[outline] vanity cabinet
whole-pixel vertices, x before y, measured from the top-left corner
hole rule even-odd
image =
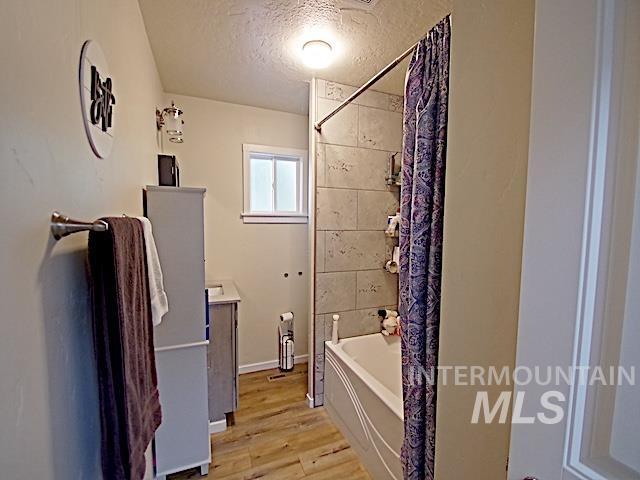
[[[209,334],[208,357],[208,385],[209,395],[208,400],[210,429],[212,433],[226,429],[226,416],[236,411],[238,407],[238,337],[237,330],[240,298],[232,281],[222,281],[215,286],[208,288],[208,306]]]

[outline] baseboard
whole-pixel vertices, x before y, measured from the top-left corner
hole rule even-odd
[[[251,373],[254,372],[273,369],[279,366],[279,360],[273,360],[269,361],[243,365],[239,366],[239,374]],[[294,357],[294,364],[308,363],[308,354],[300,355]]]
[[[306,397],[307,403],[309,408],[315,408],[315,403],[313,397],[308,393],[307,392]]]
[[[155,477],[158,480],[165,480],[168,475],[186,470],[189,470],[195,468],[201,468],[203,470],[208,470],[209,466],[211,463],[211,454],[209,454],[209,459],[199,462],[178,466],[162,472],[156,472]],[[207,474],[205,473],[203,476]]]
[[[219,433],[227,430],[227,424],[226,417],[225,419],[217,421],[211,422],[210,420],[209,425],[209,434]]]

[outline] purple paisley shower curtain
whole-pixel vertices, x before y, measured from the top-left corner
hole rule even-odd
[[[447,127],[449,70],[450,20],[446,17],[430,31],[426,38],[419,43],[410,63],[406,81],[403,133],[404,137],[402,171],[400,242],[400,312],[402,320],[402,370],[405,430],[402,457],[405,479],[421,480],[434,478],[436,399],[436,373],[439,338],[441,271]]]

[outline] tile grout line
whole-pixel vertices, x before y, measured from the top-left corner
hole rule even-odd
[[[372,268],[353,270],[340,270],[325,272],[318,272],[327,274],[332,273],[352,273],[367,272],[386,271],[383,267],[379,267],[381,268]],[[398,274],[393,274],[386,272],[390,275],[398,276],[396,275]]]
[[[347,187],[325,186],[321,186],[323,187],[318,186],[317,189],[336,190],[343,190],[361,192],[379,193],[380,192],[385,193],[389,193],[394,194],[395,192],[389,189],[373,189],[361,188]]]
[[[398,150],[393,149],[373,148],[366,146],[353,145],[343,144],[331,142],[325,142],[318,140],[319,143],[326,146],[333,146],[343,148],[357,149],[364,150],[369,150],[377,152],[382,152],[394,154],[397,153],[401,153],[402,147]]]
[[[373,109],[378,110],[386,111],[392,113],[401,113],[403,112],[392,109],[388,107],[383,107],[371,105],[367,105],[357,99],[353,101],[352,100],[351,105],[355,105]],[[343,103],[349,96],[339,99],[340,98],[332,98],[325,95],[318,95],[318,98],[334,102]],[[399,96],[394,94],[390,94],[382,92],[375,90],[370,90],[368,91],[392,97],[396,97],[399,99],[403,99],[403,96]]]
[[[320,144],[326,145],[347,148],[352,148],[364,150],[368,150],[377,152],[394,153],[399,153],[403,150],[401,146],[399,150],[392,150],[380,148],[372,148],[368,146],[363,146],[359,144],[353,145],[337,143],[330,142],[318,140]]]
[[[367,108],[384,111],[391,113],[402,114],[402,111],[398,111],[387,107],[380,107],[369,105],[367,105],[357,101],[357,99],[350,104],[355,105]],[[318,95],[318,98],[334,102],[342,103],[347,98],[341,99],[331,98],[322,95]],[[380,92],[375,90],[370,90],[373,92],[384,95],[396,97],[402,99],[404,97],[392,94],[388,94],[384,92]]]
[[[359,200],[360,194],[358,190],[356,190],[356,230],[360,230],[359,225],[360,227],[360,217],[359,204]]]
[[[372,232],[370,233],[376,232],[380,232],[384,237],[385,238],[393,239],[399,237],[395,237],[387,236],[384,234],[384,230],[380,229],[321,229],[323,230],[318,230],[316,231],[333,232]]]

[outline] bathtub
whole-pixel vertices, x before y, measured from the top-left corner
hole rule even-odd
[[[400,459],[400,451],[403,439],[403,417],[400,338],[385,336],[381,334],[373,334],[364,336],[343,339],[335,346],[328,340],[325,350],[324,403],[327,412],[357,453],[374,480],[389,479],[402,480],[402,469]]]

